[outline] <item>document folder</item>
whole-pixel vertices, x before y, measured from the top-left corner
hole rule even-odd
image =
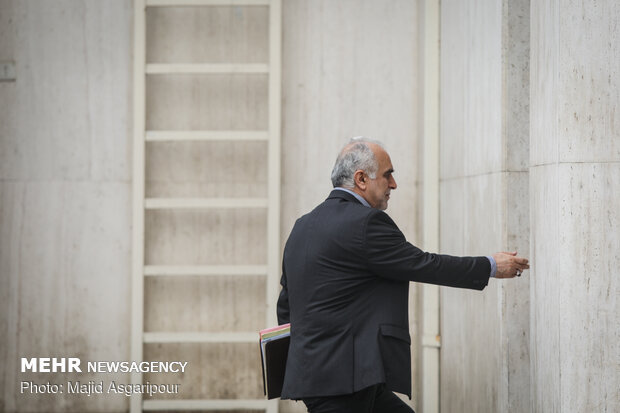
[[[260,331],[260,345],[264,390],[264,394],[270,399],[280,397],[282,389],[290,340],[290,324],[283,325],[263,330]]]

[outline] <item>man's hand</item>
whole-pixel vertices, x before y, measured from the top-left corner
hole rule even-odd
[[[529,263],[526,258],[516,257],[517,253],[516,251],[514,252],[500,252],[493,255],[497,265],[496,278],[512,278],[516,276],[520,276],[523,270],[529,269]]]

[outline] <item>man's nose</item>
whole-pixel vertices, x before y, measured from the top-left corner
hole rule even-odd
[[[390,183],[390,187],[391,189],[395,189],[397,188],[397,184],[394,178],[392,177],[391,176]]]

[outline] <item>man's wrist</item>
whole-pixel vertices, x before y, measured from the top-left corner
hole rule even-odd
[[[497,269],[497,265],[495,259],[491,256],[487,256],[487,257],[489,260],[491,267],[490,277],[493,278],[496,276]]]

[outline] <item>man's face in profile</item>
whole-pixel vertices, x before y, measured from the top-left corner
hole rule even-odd
[[[372,149],[378,162],[378,168],[375,179],[372,179],[366,175],[367,183],[367,187],[364,196],[371,206],[378,209],[383,210],[387,209],[391,190],[396,189],[397,185],[392,174],[394,170],[389,156],[385,150],[376,145],[372,145]]]

